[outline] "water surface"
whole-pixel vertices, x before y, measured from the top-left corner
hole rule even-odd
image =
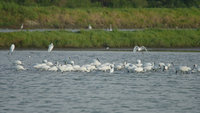
[[[64,72],[66,73],[57,72],[39,71],[33,68],[33,64],[40,63],[45,59],[54,62],[58,61],[61,62],[70,56],[75,62],[75,64],[81,65],[92,62],[92,59],[99,58],[103,63],[108,62],[112,63],[113,62],[118,63],[126,61],[131,63],[135,63],[137,59],[141,59],[144,62],[150,62],[154,61],[155,63],[164,62],[174,62],[175,66],[186,65],[191,67],[194,63],[200,65],[200,58],[199,60],[200,53],[185,52],[150,52],[143,54],[134,54],[130,52],[92,51],[53,51],[52,53],[48,53],[45,51],[15,51],[12,56],[7,55],[8,51],[0,51],[0,94],[1,92],[0,101],[0,112],[5,113],[43,113],[47,112],[54,113],[67,113],[65,112],[74,113],[109,113],[113,112],[120,113],[131,113],[135,112],[144,113],[196,113],[200,111],[200,73],[188,74],[175,74],[174,69],[166,72],[129,73],[121,71],[116,71],[112,74],[105,72],[92,72],[88,73],[78,72]],[[13,64],[14,60],[21,60],[24,64],[24,66],[30,70],[22,71],[16,71]]]

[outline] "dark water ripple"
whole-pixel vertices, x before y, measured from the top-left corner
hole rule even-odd
[[[40,62],[45,59],[55,62],[58,61],[62,62],[62,61],[70,56],[75,62],[80,65],[91,62],[94,59],[98,57],[103,62],[113,62],[117,63],[125,61],[135,63],[137,58],[145,62],[155,61],[156,63],[161,62],[174,62],[176,66],[183,65],[191,66],[194,64],[200,65],[199,53],[194,53],[156,52],[144,54],[134,54],[130,52],[95,52],[77,51],[73,52],[65,51],[55,51],[49,54],[45,51],[16,51],[12,56],[8,56],[6,51],[0,51],[0,112],[5,113],[42,113],[46,112],[53,113],[67,113],[65,112],[73,113],[77,113],[81,112],[86,113],[109,113],[113,112],[120,113],[130,113],[135,112],[144,113],[148,112],[153,113],[186,113],[184,112],[192,113],[196,113],[200,111],[200,77],[199,73],[191,74],[177,74],[173,71],[167,72],[129,73],[121,72],[116,72],[112,74],[101,72],[81,73],[83,72],[68,72],[64,73],[58,72],[54,72],[38,71],[32,68],[33,65]],[[12,63],[16,60],[21,60],[24,62],[24,66],[30,70],[25,71],[16,71]]]

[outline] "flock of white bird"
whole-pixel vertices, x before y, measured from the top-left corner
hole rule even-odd
[[[175,68],[173,63],[164,63],[160,62],[156,66],[154,62],[150,63],[142,63],[141,60],[137,60],[136,63],[129,63],[125,62],[117,64],[113,63],[102,63],[98,58],[93,60],[92,62],[88,64],[80,65],[75,64],[75,62],[69,58],[69,60],[64,62],[58,63],[60,62],[53,63],[49,61],[45,60],[42,61],[42,63],[38,63],[32,66],[34,69],[42,71],[46,71],[63,72],[89,72],[100,71],[104,72],[113,73],[116,71],[122,71],[130,73],[137,73],[154,72],[158,72],[163,71],[163,72],[167,71],[172,70],[176,73],[198,73],[200,72],[200,68],[195,64],[192,68],[187,66],[181,66],[177,68]],[[26,68],[24,68],[22,61],[18,60],[17,60],[14,62],[16,70],[30,70]]]
[[[112,73],[115,71],[123,71],[131,73],[137,72],[136,73],[152,72],[157,71],[164,71],[173,70],[177,73],[199,73],[200,71],[200,66],[199,68],[197,64],[194,64],[192,68],[187,66],[183,66],[175,67],[173,63],[164,63],[160,62],[156,66],[154,62],[144,63],[142,63],[142,61],[138,59],[136,63],[129,63],[125,62],[117,64],[113,63],[102,63],[98,58],[93,60],[91,63],[82,65],[77,65],[69,56],[69,60],[64,62],[60,63],[59,62],[53,63],[44,59],[42,63],[38,63],[32,66],[36,69],[38,70],[51,71],[70,72],[74,71],[77,72],[87,72],[100,71]],[[19,60],[17,60],[14,62],[16,70],[29,70],[26,68],[24,68],[24,64]],[[140,47],[136,46],[133,51],[135,52],[136,51],[146,50],[147,51],[145,47]],[[54,47],[53,43],[51,43],[48,48],[48,52],[50,52],[52,51]],[[15,48],[15,46],[13,43],[10,48],[10,50],[9,54],[12,54]]]

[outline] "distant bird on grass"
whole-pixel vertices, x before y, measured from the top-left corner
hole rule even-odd
[[[92,27],[89,23],[88,29],[91,30],[92,28]]]
[[[51,43],[48,48],[48,52],[51,52],[52,51],[54,47],[53,43]]]
[[[110,23],[110,26],[109,31],[114,31],[112,29],[112,25]]]
[[[20,30],[22,30],[24,26],[23,27],[23,23],[20,28],[22,29]]]

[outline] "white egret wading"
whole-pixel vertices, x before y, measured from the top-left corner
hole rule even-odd
[[[51,43],[48,48],[48,52],[51,52],[52,51],[54,47],[53,43]]]
[[[12,54],[15,48],[15,45],[13,43],[10,47],[9,55],[10,54]]]

